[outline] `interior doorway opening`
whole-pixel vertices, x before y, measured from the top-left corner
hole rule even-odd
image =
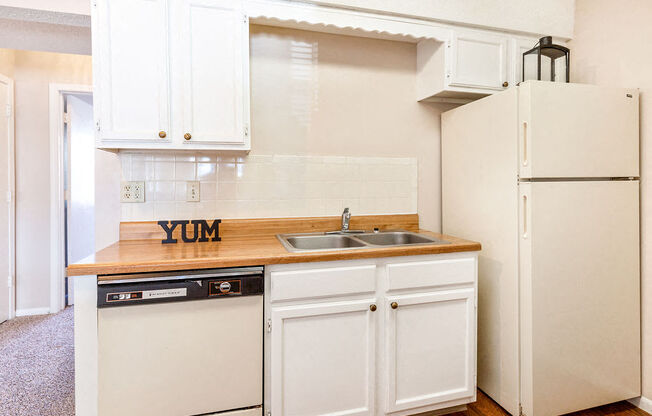
[[[63,93],[63,149],[63,161],[64,173],[63,177],[64,267],[93,254],[95,250],[95,148],[93,114],[93,97],[91,93],[71,93]],[[74,301],[72,286],[72,281],[65,276],[65,305],[72,305]]]

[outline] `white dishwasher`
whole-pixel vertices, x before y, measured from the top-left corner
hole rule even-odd
[[[262,412],[263,364],[263,300],[264,280],[262,267],[238,268],[103,276],[111,280],[101,280],[98,285],[99,392],[98,403],[98,416],[186,416],[218,413],[222,416],[260,416]]]

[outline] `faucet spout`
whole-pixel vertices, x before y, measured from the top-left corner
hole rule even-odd
[[[342,219],[341,232],[345,232],[349,230],[349,224],[351,216],[351,214],[349,208],[347,208],[349,207],[345,208],[342,214]]]

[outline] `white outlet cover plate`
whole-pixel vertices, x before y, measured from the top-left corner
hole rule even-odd
[[[189,202],[199,202],[200,200],[200,182],[198,181],[187,181],[186,184],[186,201]]]
[[[143,203],[145,200],[145,185],[144,181],[126,181],[121,183],[121,193],[120,191],[121,202],[134,203]]]

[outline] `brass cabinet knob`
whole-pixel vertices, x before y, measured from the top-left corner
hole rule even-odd
[[[371,304],[370,307],[369,307],[372,312],[375,312],[377,309],[377,305],[373,304]]]
[[[158,134],[160,138],[165,138],[167,134],[166,133],[165,131],[160,131]]]
[[[185,133],[184,135],[184,139],[186,140],[190,140],[192,137],[190,133]]]
[[[390,306],[391,306],[392,309],[397,309],[398,307],[398,303],[396,302],[392,302]]]
[[[509,86],[509,83],[507,82],[503,82],[502,86],[506,88],[507,87]]]

